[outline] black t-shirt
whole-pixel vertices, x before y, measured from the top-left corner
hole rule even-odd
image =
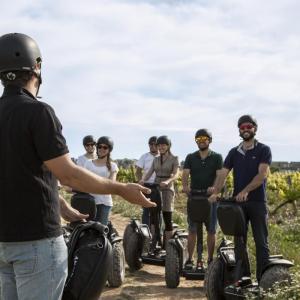
[[[205,159],[201,159],[199,151],[189,154],[187,156],[184,163],[184,169],[190,169],[191,185],[191,189],[206,189],[209,187],[213,186],[216,176],[216,172],[222,168],[223,161],[221,155],[213,151],[209,150],[208,156]]]
[[[35,99],[27,90],[14,86],[7,86],[0,100],[0,199],[0,242],[13,242],[35,240],[57,236],[61,234],[57,180],[46,167],[43,162],[68,153],[66,142],[61,132],[62,127],[52,108],[48,105]]]

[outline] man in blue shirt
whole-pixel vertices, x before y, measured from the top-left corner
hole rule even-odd
[[[234,187],[233,195],[240,204],[244,212],[247,225],[245,240],[247,240],[247,233],[249,221],[250,221],[256,248],[256,276],[259,282],[262,271],[268,261],[269,255],[267,217],[266,192],[266,180],[269,172],[269,168],[272,158],[270,147],[259,142],[254,138],[257,131],[257,121],[250,115],[244,115],[239,118],[238,122],[239,134],[243,140],[241,144],[231,149],[224,162],[223,168],[216,180],[214,193],[210,197],[208,201],[215,202],[217,198],[217,194],[221,191],[228,173],[233,169]],[[245,271],[250,273],[250,269]]]

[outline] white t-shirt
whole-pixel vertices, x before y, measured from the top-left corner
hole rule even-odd
[[[144,154],[140,157],[140,159],[136,162],[136,166],[142,169],[143,169],[143,178],[144,178],[146,174],[147,174],[151,167],[154,159],[156,157],[160,154],[154,155],[149,152],[148,152]],[[155,171],[150,178],[145,182],[149,183],[154,183],[155,177]]]
[[[104,166],[96,166],[92,160],[87,160],[84,166],[84,168],[85,168],[98,175],[102,177],[109,178],[110,174],[110,172],[118,172],[119,170],[117,164],[113,162],[111,162],[111,171],[109,171],[106,165]],[[107,206],[113,206],[112,198],[110,194],[106,194],[102,195],[98,194],[91,194],[94,196],[96,204],[103,204]]]
[[[83,167],[84,167],[86,162],[90,160],[95,159],[97,158],[95,154],[93,158],[88,158],[84,155],[80,155],[82,156],[79,156],[76,162],[77,165]]]

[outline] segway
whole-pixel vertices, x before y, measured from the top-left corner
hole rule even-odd
[[[156,227],[155,234],[153,237],[147,224],[141,224],[138,219],[132,219],[125,229],[124,234],[124,243],[125,259],[131,271],[135,271],[141,269],[145,263],[146,264],[165,266],[166,252],[161,241],[161,228],[157,228]],[[173,237],[174,237],[184,231],[179,229],[178,230],[178,225],[173,223]],[[157,203],[159,206],[160,196],[159,185],[157,184],[152,186],[157,192]],[[161,224],[157,225],[160,227]]]
[[[286,283],[290,282],[289,268],[293,266],[293,263],[284,259],[282,255],[274,255],[269,257],[269,261],[262,271],[262,275],[259,283],[253,282],[249,276],[243,276],[250,272],[249,263],[245,241],[243,237],[246,231],[246,225],[244,213],[240,205],[236,202],[234,198],[230,199],[221,199],[217,211],[217,216],[222,232],[226,235],[235,236],[235,245],[224,238],[218,248],[217,257],[210,265],[206,273],[205,282],[207,297],[210,300],[220,300],[247,299],[249,295],[255,298],[260,298],[265,290],[271,289],[275,282]]]
[[[187,239],[188,234],[185,232],[178,232],[173,238],[168,241],[166,252],[165,275],[165,279],[167,287],[171,288],[175,288],[179,285],[180,281],[180,277],[184,277],[187,280],[204,280],[205,274],[205,269],[198,270],[197,268],[189,269],[184,268],[187,260],[188,260]],[[200,228],[200,237],[203,242],[203,233],[202,229],[204,221],[209,223],[209,218],[211,210],[211,205],[208,201],[208,197],[205,190],[192,190],[189,196],[187,206],[188,214],[191,221],[197,223]]]
[[[112,247],[112,259],[110,271],[109,271],[107,280],[110,287],[117,287],[121,286],[124,281],[125,277],[125,257],[122,243],[123,239],[122,238],[117,231],[113,226],[113,224],[109,221],[107,228],[107,237]],[[84,193],[75,193],[71,199],[71,206],[79,211],[84,214],[89,214],[89,220],[94,220],[96,216],[96,212],[97,210],[94,198],[90,194]]]

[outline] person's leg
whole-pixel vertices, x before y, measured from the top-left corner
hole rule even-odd
[[[6,259],[5,250],[6,250],[5,243],[0,243],[0,299],[4,300],[13,299],[18,299],[17,293],[17,289],[16,285],[15,276],[12,264],[7,261]]]
[[[213,256],[215,247],[215,242],[216,238],[215,238],[217,223],[217,204],[215,203],[214,202],[211,206],[211,210],[209,220],[209,224],[207,227],[207,242],[208,258],[207,260],[208,264],[213,260]]]
[[[101,206],[99,222],[103,224],[103,225],[107,225],[108,224],[110,212],[112,208],[113,207],[109,206],[102,204]]]
[[[55,300],[61,299],[65,282],[67,275],[67,248],[62,236],[58,236],[60,237],[28,242],[14,243],[7,243],[8,244],[6,251],[9,257],[9,261],[13,268],[15,277],[18,297],[4,298],[5,299],[32,300],[32,299]]]
[[[188,260],[191,261],[193,260],[193,255],[196,242],[197,234],[197,224],[191,221],[188,215],[187,214],[188,232],[188,237],[187,241],[188,243],[187,245],[188,249],[188,253],[189,257]]]
[[[268,263],[269,256],[270,254],[269,250],[268,237],[268,228],[267,221],[268,217],[266,204],[263,202],[248,202],[248,208],[250,219],[252,230],[256,248],[256,275],[258,282],[260,280],[264,266]]]
[[[150,224],[149,219],[150,221],[149,212],[149,208],[143,208],[142,217],[142,224],[145,224],[149,226],[150,228]]]

